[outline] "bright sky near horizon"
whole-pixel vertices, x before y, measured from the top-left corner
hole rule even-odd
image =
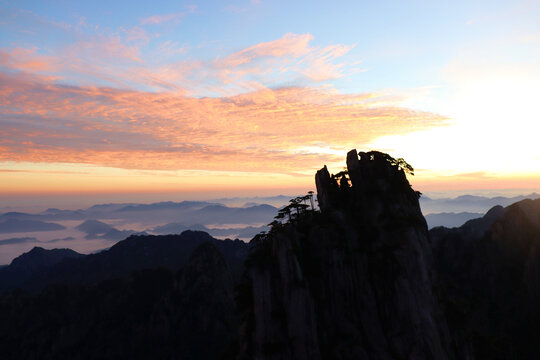
[[[411,163],[417,170],[412,184],[423,192],[527,191],[540,189],[540,1],[264,1],[45,1],[0,1],[0,198],[5,200],[27,196],[101,194],[113,199],[116,194],[176,194],[248,195],[304,192],[313,188],[313,172],[325,164],[339,172],[349,149],[386,151]]]

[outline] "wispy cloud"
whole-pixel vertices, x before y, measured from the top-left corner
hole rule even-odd
[[[0,246],[3,245],[9,245],[27,243],[34,243],[39,241],[36,238],[32,237],[21,237],[19,238],[11,238],[0,240]]]
[[[168,22],[178,22],[184,17],[191,13],[194,13],[198,7],[195,5],[190,5],[186,7],[186,11],[172,13],[164,14],[156,14],[143,19],[140,21],[141,25],[156,25]]]
[[[150,41],[150,37],[146,30],[144,28],[137,26],[123,30],[125,34],[125,38],[126,42],[131,43],[139,43],[146,44]]]
[[[53,55],[39,54],[37,48],[0,49],[0,64],[7,68],[42,74],[55,75],[59,78],[68,77],[71,83],[83,83],[95,85],[106,83],[111,86],[132,88],[151,87],[158,90],[186,92],[196,96],[226,96],[294,83],[302,84],[319,83],[347,75],[347,62],[343,59],[355,45],[336,44],[323,47],[310,45],[314,38],[311,34],[295,34],[289,33],[276,40],[260,43],[212,60],[189,59],[189,53],[190,47],[168,40],[156,44],[153,51],[161,61],[156,61],[145,59],[143,50],[153,37],[140,27],[133,27],[114,34],[79,35],[76,41],[60,49]],[[179,55],[188,59],[180,61],[167,62],[168,59],[176,59]]]
[[[147,18],[141,20],[141,24],[144,25],[154,25],[172,21],[178,21],[187,14],[180,12],[178,13],[176,13],[157,15],[153,15]]]
[[[268,42],[263,42],[250,47],[232,54],[221,60],[217,61],[221,66],[230,67],[234,67],[251,63],[257,59],[267,57],[278,57],[289,56],[298,57],[307,54],[309,50],[308,46],[310,41],[313,40],[313,36],[310,34],[297,35],[297,34],[288,33],[280,39]]]
[[[262,85],[272,81],[285,83],[295,79],[303,79],[311,83],[315,83],[338,78],[346,74],[343,70],[345,63],[338,60],[343,57],[355,46],[341,44],[324,47],[313,46],[310,44],[314,38],[311,34],[297,34],[287,33],[282,38],[268,42],[263,42],[231,54],[224,58],[217,58],[208,66],[209,70],[208,74],[219,79],[222,84],[230,86],[238,92],[260,89]]]
[[[93,38],[77,42],[73,44],[66,49],[66,53],[69,58],[75,61],[83,59],[87,61],[104,62],[110,63],[112,60],[119,61],[126,61],[141,62],[140,55],[140,50],[139,46],[126,44],[119,36],[108,37],[100,36]]]

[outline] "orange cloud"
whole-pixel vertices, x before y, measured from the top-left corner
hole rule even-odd
[[[317,168],[322,162],[342,161],[342,151],[368,143],[378,136],[414,131],[442,124],[445,120],[441,116],[392,106],[392,101],[375,94],[342,94],[327,88],[298,88],[264,89],[236,96],[212,98],[187,97],[174,92],[155,93],[100,87],[81,87],[57,85],[46,79],[26,74],[0,74],[0,127],[2,134],[0,141],[0,161],[59,162],[82,163],[133,169],[195,169],[292,173]]]

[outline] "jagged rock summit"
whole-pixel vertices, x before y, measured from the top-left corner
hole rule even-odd
[[[451,359],[456,358],[444,318],[433,293],[433,280],[430,272],[432,256],[426,223],[421,213],[418,200],[419,194],[411,188],[405,173],[414,171],[403,159],[394,159],[386,154],[378,152],[358,153],[352,149],[347,156],[347,170],[331,176],[326,167],[318,171],[315,178],[317,187],[320,212],[307,211],[282,224],[274,224],[270,232],[255,239],[251,254],[247,261],[246,282],[239,288],[238,299],[244,318],[240,341],[241,359]]]

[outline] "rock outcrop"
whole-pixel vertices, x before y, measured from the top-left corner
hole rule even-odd
[[[274,225],[269,234],[257,237],[247,261],[246,278],[237,295],[244,320],[240,338],[240,359],[451,359],[456,358],[453,341],[448,334],[446,322],[432,289],[432,254],[426,223],[421,213],[418,201],[419,194],[412,189],[399,162],[380,152],[359,153],[353,150],[347,154],[347,171],[332,177],[325,166],[315,176],[320,213],[307,211],[294,217],[288,223]]]

